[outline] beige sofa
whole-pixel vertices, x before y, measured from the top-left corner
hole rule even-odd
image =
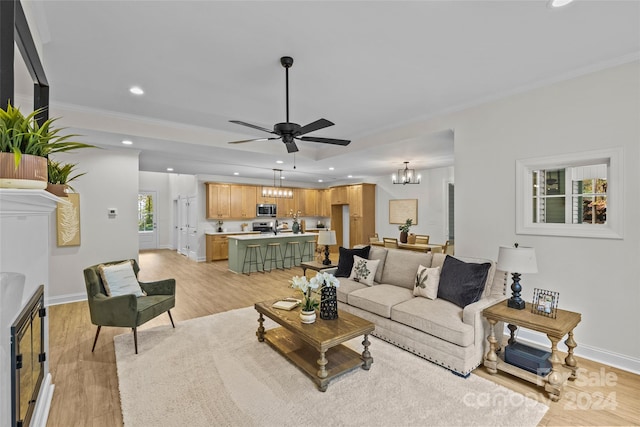
[[[495,262],[490,260],[455,257],[459,260],[467,262],[491,263],[483,291],[479,300],[462,308],[439,297],[433,300],[412,295],[419,265],[430,267],[442,266],[447,255],[415,252],[371,246],[368,259],[380,260],[372,287],[341,276],[337,294],[340,309],[372,321],[376,326],[373,335],[466,377],[471,371],[482,363],[487,341],[488,324],[482,315],[482,309],[506,298],[507,273],[495,269]]]

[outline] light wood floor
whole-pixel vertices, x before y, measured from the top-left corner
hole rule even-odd
[[[47,426],[121,426],[122,422],[114,351],[113,336],[131,332],[125,328],[103,328],[95,352],[90,353],[96,327],[91,324],[86,301],[50,307],[50,366],[55,390]],[[287,281],[294,275],[302,275],[299,268],[263,274],[239,275],[227,271],[227,262],[196,263],[168,250],[140,252],[140,280],[145,281],[174,277],[177,281],[176,307],[172,311],[175,322],[253,305],[256,301],[293,295]],[[494,376],[488,375],[482,367],[475,370],[474,374],[487,378],[508,388],[545,402],[551,407],[539,425],[640,425],[640,406],[637,401],[640,390],[640,376],[579,358],[578,365],[586,369],[586,374],[568,386],[562,399],[557,403],[547,401],[542,389],[503,373]],[[141,330],[168,323],[168,316],[163,315],[142,326]]]

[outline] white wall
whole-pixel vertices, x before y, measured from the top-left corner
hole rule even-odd
[[[56,236],[55,214],[52,218],[51,231],[51,250],[49,303],[53,304],[86,299],[86,293],[83,274],[83,268],[102,262],[131,258],[138,259],[137,209],[138,179],[138,152],[131,150],[82,149],[76,152],[56,154],[55,159],[78,164],[77,170],[88,173],[71,183],[80,196],[81,246],[57,247]],[[114,218],[109,218],[107,212],[108,208],[117,208],[119,214]]]
[[[410,232],[416,234],[429,235],[432,243],[444,243],[448,240],[447,233],[448,229],[446,204],[447,196],[447,183],[454,183],[454,167],[440,168],[416,171],[422,176],[421,183],[413,185],[403,185],[393,184],[390,177],[373,177],[366,182],[376,183],[376,231],[380,237],[392,237],[399,238],[400,231],[397,224],[389,224],[389,200],[402,199],[418,199],[418,224],[411,227]]]
[[[640,175],[638,166],[640,158],[640,63],[634,62],[531,91],[477,107],[377,135],[375,139],[392,137],[393,133],[423,134],[453,128],[455,136],[455,181],[456,254],[496,259],[498,247],[516,242],[536,249],[539,273],[523,275],[523,297],[530,302],[534,287],[560,291],[559,308],[582,313],[582,320],[575,332],[577,354],[640,372],[640,312],[637,308],[640,297],[640,286],[636,267],[640,258],[640,229],[638,222],[640,207]],[[515,161],[519,159],[592,150],[604,147],[624,147],[624,240],[515,235]],[[546,344],[545,337],[529,334],[530,338]]]

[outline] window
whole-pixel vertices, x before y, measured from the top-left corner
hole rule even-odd
[[[153,198],[151,194],[138,194],[138,228],[139,232],[145,232],[154,230],[153,205]]]
[[[516,201],[517,205],[516,230],[517,234],[535,234],[583,237],[622,238],[622,149],[598,151],[516,161],[517,183]]]

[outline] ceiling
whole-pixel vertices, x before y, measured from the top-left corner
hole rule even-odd
[[[282,168],[286,179],[304,183],[358,181],[371,176],[388,175],[408,161],[418,170],[453,165],[453,131],[445,129],[435,134],[403,136],[393,131],[411,123],[640,58],[640,1],[578,0],[564,8],[551,9],[545,0],[523,1],[148,1],[22,1],[35,37],[42,45],[41,55],[49,82],[52,115],[62,115],[61,124],[84,136],[82,140],[106,147],[140,150],[140,170],[164,172],[171,166],[175,173],[232,176],[236,171],[240,178],[273,179],[273,168]],[[353,140],[347,148],[300,141],[295,159],[280,140],[231,145],[227,141],[273,136],[228,122],[236,119],[268,128],[285,120],[285,73],[279,57],[292,56],[295,62],[290,71],[290,120],[303,125],[323,117],[336,125],[308,135]],[[16,71],[16,98],[30,97],[31,85],[23,63]],[[128,89],[136,84],[146,91],[141,97],[130,94]],[[382,141],[374,136],[383,132],[391,136]],[[122,139],[134,141],[132,146],[122,146]]]

